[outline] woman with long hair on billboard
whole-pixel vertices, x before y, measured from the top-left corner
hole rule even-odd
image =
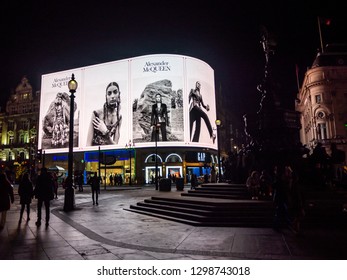
[[[207,112],[210,109],[208,104],[205,105],[200,91],[201,87],[201,85],[199,81],[197,81],[196,84],[195,89],[191,89],[189,95],[190,111],[189,109],[190,123],[190,134],[192,137],[192,132],[194,121],[195,123],[195,129],[194,134],[191,140],[193,142],[199,142],[201,127],[201,120],[202,118],[205,122],[211,138],[212,138],[214,144],[216,136],[213,132],[212,126],[206,112],[203,111],[201,107],[203,107]]]
[[[96,145],[103,145],[118,144],[120,136],[120,129],[122,121],[122,116],[120,113],[120,91],[118,83],[112,81],[106,88],[106,101],[101,109],[93,111],[92,119],[91,124],[88,135],[87,144],[95,146]]]

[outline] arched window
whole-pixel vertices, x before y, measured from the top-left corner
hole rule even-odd
[[[145,163],[154,163],[156,162],[155,158],[156,156],[153,152],[153,154],[148,155],[146,159],[145,158]],[[160,155],[157,155],[157,161],[159,162],[163,162],[162,157],[161,159]]]
[[[324,111],[320,110],[321,111],[317,111],[316,115],[317,125],[317,139],[320,140],[327,139],[328,137],[327,122],[326,124],[327,115]]]
[[[181,162],[183,161],[181,157],[177,154],[175,153],[171,153],[173,154],[170,154],[166,157],[165,162],[169,162],[174,163]]]

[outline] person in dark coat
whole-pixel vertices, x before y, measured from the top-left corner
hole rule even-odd
[[[90,178],[90,180],[89,184],[91,185],[92,195],[93,205],[98,205],[98,195],[100,191],[100,179],[97,175],[97,172],[95,172],[93,177]]]
[[[30,179],[29,174],[30,173],[25,173],[23,176],[18,188],[18,193],[20,197],[20,202],[21,206],[19,223],[21,223],[23,215],[26,206],[27,216],[27,223],[30,219],[30,205],[32,201],[33,193],[33,185]]]
[[[0,177],[0,211],[1,213],[0,228],[1,231],[4,227],[6,222],[7,211],[11,208],[11,202],[13,205],[14,201],[14,198],[13,187],[9,180],[8,179],[6,174],[1,172]]]
[[[34,190],[34,194],[37,199],[38,199],[37,206],[37,220],[36,225],[39,226],[41,225],[42,211],[42,204],[46,205],[45,206],[46,214],[46,226],[50,225],[49,224],[50,214],[50,201],[54,199],[54,183],[52,178],[50,174],[48,173],[47,168],[42,168],[41,170],[41,174],[38,176],[36,185]]]

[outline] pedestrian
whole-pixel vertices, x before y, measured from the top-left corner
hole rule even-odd
[[[94,172],[94,176],[92,177],[91,178],[89,184],[91,185],[92,195],[93,205],[98,205],[98,197],[100,190],[100,180],[98,176],[97,177],[97,172]]]
[[[78,184],[79,192],[83,192],[83,187],[84,177],[82,173],[78,176]]]
[[[194,172],[191,176],[191,189],[196,189],[196,188],[198,185],[197,177],[195,173]]]
[[[275,166],[273,170],[273,176],[272,174],[273,182],[272,184],[274,193],[273,195],[274,211],[275,209],[274,217],[274,221],[273,228],[277,230],[283,225],[291,228],[292,224],[289,214],[288,203],[289,203],[289,199],[288,195],[292,177],[291,175],[291,171],[290,167],[283,167]]]
[[[260,177],[260,195],[263,196],[272,196],[272,191],[271,178],[267,171],[265,169],[263,170],[262,171]]]
[[[112,172],[109,176],[110,186],[113,186],[113,177]]]
[[[54,185],[54,198],[57,199],[58,199],[58,188],[59,186],[58,181],[58,177],[56,173],[53,173],[52,176],[53,181]]]
[[[258,200],[259,196],[260,184],[260,176],[259,172],[255,170],[256,171],[252,171],[251,175],[247,178],[246,185],[250,192],[253,201],[254,200]]]
[[[299,179],[295,171],[293,173],[293,180],[290,193],[291,200],[290,207],[292,219],[292,231],[296,234],[300,234],[301,232],[301,223],[305,216],[305,198],[300,184]]]
[[[42,207],[43,203],[45,205],[46,219],[46,228],[49,224],[50,214],[50,201],[54,199],[54,183],[52,178],[50,174],[48,173],[47,168],[42,167],[44,168],[41,168],[41,174],[38,176],[36,185],[34,190],[34,194],[38,201],[37,204],[37,217],[36,226],[41,226],[42,211]]]
[[[30,178],[29,173],[25,173],[22,178],[21,182],[19,184],[18,189],[18,193],[20,197],[20,202],[21,206],[20,213],[19,223],[21,223],[23,215],[25,209],[26,207],[27,217],[27,223],[30,219],[30,205],[32,201],[33,193],[33,184]]]
[[[11,208],[11,202],[13,205],[14,201],[14,196],[13,187],[9,180],[8,179],[6,174],[1,172],[0,177],[0,211],[1,213],[0,228],[1,231],[4,227],[6,222],[7,211]]]

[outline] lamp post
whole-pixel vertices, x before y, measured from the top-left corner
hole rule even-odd
[[[161,126],[160,123],[156,123],[155,126],[155,189],[157,190],[159,189],[158,182],[158,161],[157,150],[158,150],[157,146],[159,130],[160,126]]]
[[[74,209],[75,207],[75,203],[73,183],[73,149],[74,127],[74,97],[75,99],[74,93],[75,93],[78,86],[77,81],[76,83],[74,75],[73,73],[71,79],[68,83],[68,86],[70,94],[70,112],[69,135],[69,141],[68,164],[68,172],[67,183],[65,191],[64,206],[64,211],[70,211]]]
[[[218,158],[218,182],[221,182],[221,170],[220,153],[220,144],[219,129],[221,125],[221,120],[216,119],[215,123],[217,127],[217,142]]]
[[[132,143],[130,139],[129,141],[126,145],[125,147],[129,152],[129,157],[130,169],[129,186],[133,185],[132,184],[132,169],[131,165],[132,155],[132,149],[133,151],[135,147],[135,143],[134,142]]]

